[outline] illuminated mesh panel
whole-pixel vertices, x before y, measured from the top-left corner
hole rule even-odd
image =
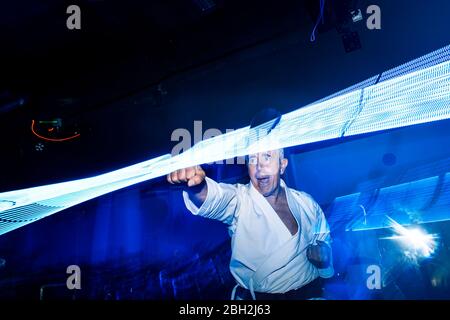
[[[0,218],[14,211],[16,217],[40,218],[109,192],[158,177],[180,168],[241,156],[251,153],[321,141],[352,135],[383,130],[450,118],[450,60],[440,64],[354,91],[350,91],[327,100],[316,103],[283,115],[279,124],[270,134],[261,139],[260,130],[267,131],[267,123],[252,129],[247,127],[202,141],[184,153],[173,157],[166,155],[128,167],[91,178],[27,189],[0,193]],[[30,219],[18,219],[11,222],[6,219],[0,221],[9,225],[1,230],[11,230],[22,225]],[[37,204],[45,208],[33,206]]]
[[[440,120],[449,118],[450,110],[449,106],[450,98],[450,62],[446,62],[441,64],[387,81],[378,84],[365,89],[365,96],[362,102],[361,112],[347,131],[346,136],[377,131]]]
[[[344,126],[350,118],[351,120],[359,108],[361,93],[357,90],[328,100],[315,105],[308,106],[283,115],[275,135],[269,135],[267,140],[272,144],[278,147],[286,147],[326,140],[341,137]],[[267,141],[261,141],[264,147]]]
[[[331,221],[336,220],[352,220],[352,216],[357,219],[348,223],[346,229],[354,231],[363,230],[384,228],[388,227],[386,217],[389,216],[402,225],[406,225],[441,221],[450,219],[450,173],[446,173],[443,177],[432,177],[411,182],[383,188],[380,191],[373,205],[365,207],[367,216],[363,216],[360,206],[363,202],[361,199],[356,200],[360,194],[358,193],[336,198],[334,201],[329,214]]]
[[[450,60],[450,45],[449,45],[442,48],[432,52],[417,59],[411,61],[389,70],[382,73],[379,82],[385,81],[402,75],[430,67]]]
[[[113,191],[151,179],[161,175],[161,171],[152,169],[156,164],[160,164],[164,161],[170,160],[170,155],[166,155],[161,157],[140,163],[132,166],[95,177],[51,185],[9,192],[0,194],[0,198],[9,200],[2,200],[3,206],[0,207],[0,234],[2,234],[78,204]]]
[[[441,64],[359,90],[347,93],[323,102],[305,107],[284,115],[275,133],[260,141],[256,151],[286,147],[354,135],[446,119],[450,118],[450,61]]]
[[[313,103],[311,104],[316,104],[330,99],[344,94],[364,88],[376,84],[379,77],[378,75],[377,75],[358,83],[347,88],[332,94]]]
[[[445,221],[450,219],[450,173],[446,173],[444,177],[442,184],[440,187],[442,191],[439,196],[435,199],[431,200],[430,206],[427,210],[427,215],[432,216],[434,221]]]
[[[3,211],[0,216],[0,235],[10,231],[40,219],[54,213],[65,208],[54,208],[34,203],[24,207],[20,207],[7,210]]]
[[[384,210],[393,210],[390,215],[400,214],[404,217],[398,219],[418,219],[418,222],[430,222],[450,220],[450,173],[440,174],[450,168],[450,158],[446,158],[412,168],[408,168],[398,179],[400,181],[399,185],[383,189],[386,194],[397,190],[404,195],[393,200],[385,197],[385,201],[394,201],[393,208],[384,208]],[[364,181],[358,184],[358,193],[337,197],[328,207],[326,211],[327,220],[332,230],[363,230],[383,227],[385,214],[376,202],[381,199],[377,191],[378,186],[384,182],[384,176],[374,180]]]
[[[326,212],[327,220],[331,230],[336,230],[347,229],[347,226],[350,225],[355,218],[363,215],[364,212],[360,206],[360,193],[356,193],[347,195],[336,198],[329,207]]]
[[[403,183],[408,182],[415,180],[419,180],[425,177],[435,176],[447,171],[450,166],[450,157],[448,158],[440,159],[432,162],[428,162],[424,164],[415,167],[409,168],[402,173],[401,177],[399,177],[399,183]]]
[[[349,92],[367,87],[402,75],[430,67],[450,60],[450,45],[439,49],[419,58],[406,63],[365,80],[357,84],[351,86],[343,90],[337,92],[331,95],[314,102],[313,104],[315,104]]]
[[[1,212],[0,225],[0,234],[2,234],[53,214],[75,205],[89,200],[94,198],[139,182],[142,177],[131,179],[125,179],[121,181],[112,182],[108,184],[100,186],[88,188],[82,190],[61,195],[51,198],[38,201]]]

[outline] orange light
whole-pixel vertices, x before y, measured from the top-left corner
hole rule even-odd
[[[32,133],[39,138],[47,141],[56,142],[61,142],[69,140],[76,138],[80,136],[80,134],[76,134],[70,137],[64,138],[54,139],[56,138],[48,138],[38,134],[35,130],[34,125],[35,127],[35,120],[32,120],[31,129]],[[53,131],[51,130],[49,129],[49,131]],[[53,129],[52,127],[51,129]]]

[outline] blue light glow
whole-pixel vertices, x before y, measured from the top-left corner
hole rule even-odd
[[[328,211],[330,225],[332,229],[341,227],[345,224],[345,229],[349,231],[358,231],[385,228],[390,227],[389,223],[385,223],[388,215],[403,226],[410,225],[450,220],[450,213],[448,209],[450,206],[450,173],[447,173],[440,177],[436,176],[400,184],[382,188],[377,192],[374,190],[362,193],[360,192],[336,198],[333,202]],[[360,209],[363,205],[364,210]]]
[[[412,258],[416,259],[422,257],[430,257],[434,253],[436,246],[436,240],[438,236],[434,234],[427,234],[423,231],[417,228],[413,229],[408,229],[404,227],[391,218],[387,217],[391,228],[394,230],[395,235],[388,237],[380,238],[384,239],[400,241],[405,248],[405,254]]]
[[[283,115],[278,126],[262,139],[258,139],[261,132],[266,130],[267,124],[251,129],[247,127],[202,141],[187,151],[177,156],[166,155],[115,171],[91,178],[8,192],[0,193],[0,235],[85,201],[128,186],[159,177],[178,169],[199,164],[208,163],[268,150],[305,144],[434,121],[450,119],[450,45],[437,51],[391,71],[380,81],[380,76],[373,77],[338,94]]]

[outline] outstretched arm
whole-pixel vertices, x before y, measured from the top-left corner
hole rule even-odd
[[[206,175],[204,171],[201,166],[197,166],[180,169],[171,173],[167,175],[167,181],[172,184],[184,184],[185,188],[190,200],[198,207],[201,207],[205,201],[207,197],[208,188],[205,179]]]
[[[232,226],[239,204],[239,199],[236,186],[223,183],[218,183],[206,176],[204,170],[199,166],[182,169],[171,173],[167,177],[168,182],[174,184],[184,184],[183,196],[186,207],[191,213],[207,218],[218,220]]]

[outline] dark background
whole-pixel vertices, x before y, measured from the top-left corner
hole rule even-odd
[[[284,114],[382,72],[449,44],[450,36],[450,3],[446,1],[337,1],[327,1],[327,13],[314,42],[309,40],[318,12],[318,1],[260,1],[214,0],[208,10],[207,1],[188,0],[158,1],[100,1],[51,2],[22,0],[1,4],[0,17],[0,192],[92,176],[170,152],[176,142],[171,141],[171,133],[178,128],[186,128],[193,134],[194,120],[202,120],[203,131],[210,128],[235,129],[248,125],[254,113],[265,107],[276,107]],[[225,297],[231,281],[227,268],[229,252],[227,230],[219,223],[191,217],[183,207],[179,190],[170,187],[160,178],[95,199],[0,237],[0,256],[6,260],[5,268],[0,270],[0,296],[38,298],[41,285],[64,282],[66,267],[70,264],[83,265],[86,289],[77,295],[99,299],[144,298]],[[448,159],[449,126],[447,121],[401,129],[333,145],[315,145],[293,151],[287,180],[292,186],[308,192],[326,209],[334,198],[355,192],[367,181],[377,188],[408,180],[405,170]],[[46,142],[34,136],[30,131],[31,120],[50,120],[62,118],[61,138],[79,132],[81,137],[65,142]],[[245,180],[245,167],[211,168],[211,176],[232,182]],[[365,9],[370,4],[380,5],[382,15],[382,30],[367,30]],[[68,30],[66,9],[72,3],[81,7],[81,30]],[[357,31],[361,48],[347,53],[341,36]],[[210,274],[216,269],[218,276],[205,282],[208,289],[192,289],[192,284],[206,277],[197,274]],[[348,10],[352,8],[362,8],[364,19],[356,24],[349,21]],[[414,180],[440,174],[446,169],[431,166]],[[179,288],[187,283],[185,290],[176,291],[172,280],[181,278]],[[55,287],[55,296],[69,294]],[[45,125],[37,131],[48,135]]]

